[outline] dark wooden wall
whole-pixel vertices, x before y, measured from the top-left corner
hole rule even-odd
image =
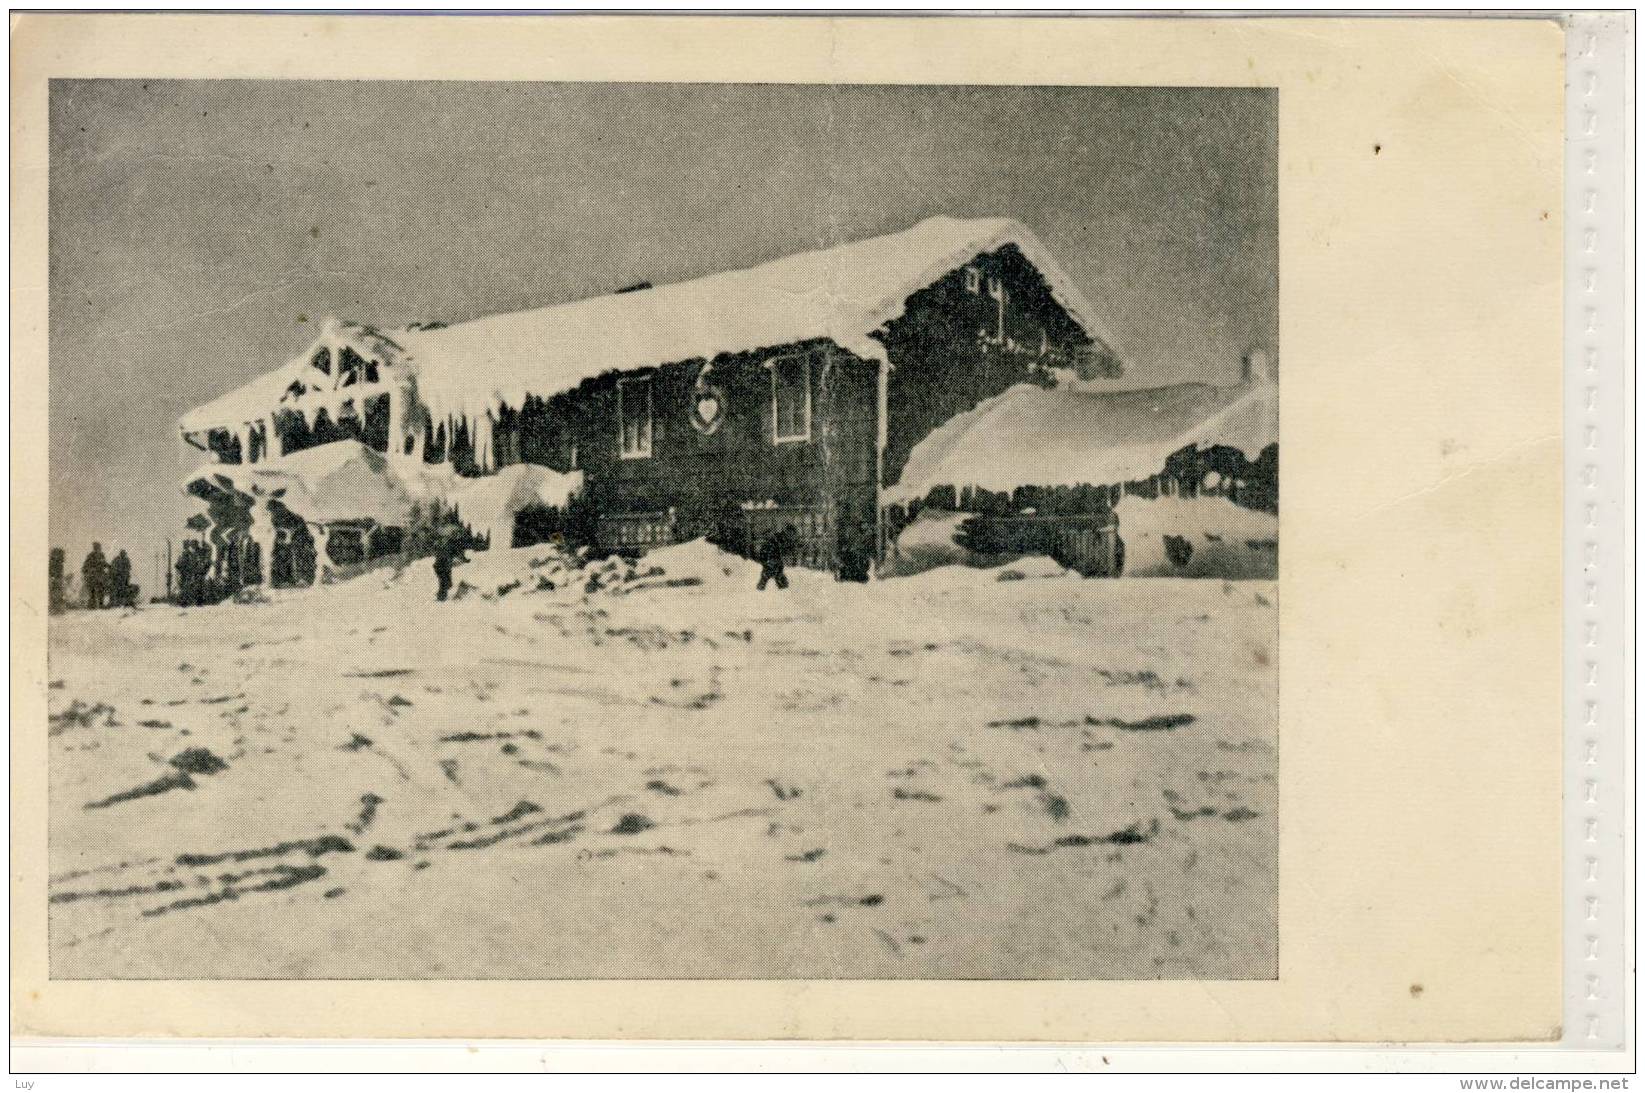
[[[707,536],[731,549],[747,549],[743,503],[823,508],[849,550],[871,550],[874,536],[877,363],[860,359],[827,340],[813,341],[715,357],[706,381],[723,395],[725,406],[719,428],[707,435],[694,428],[690,419],[703,360],[666,363],[652,369],[598,377],[567,393],[503,412],[493,434],[494,453],[500,466],[519,461],[585,473],[584,500],[595,513],[613,515],[674,511],[678,538]],[[777,444],[773,439],[772,374],[767,361],[793,353],[811,353],[811,439]],[[641,375],[651,376],[652,436],[650,457],[621,458],[617,381]],[[460,470],[473,465],[465,453],[466,439],[460,432],[452,451]]]
[[[905,313],[889,325],[883,339],[894,367],[890,377],[885,483],[894,485],[914,446],[940,424],[1020,382],[1051,383],[1051,368],[1104,371],[1113,368],[1104,353],[1054,299],[1044,278],[1013,244],[974,259],[981,281],[980,292],[967,291],[964,268],[953,271],[909,298]],[[999,304],[986,290],[989,277],[1000,278],[1006,290],[1005,344],[999,343]]]
[[[744,502],[825,509],[846,566],[876,551],[876,421],[878,366],[823,339],[715,357],[707,381],[723,393],[727,407],[720,428],[707,436],[694,429],[689,418],[703,360],[664,363],[646,371],[652,378],[653,433],[650,457],[623,460],[620,450],[616,372],[587,381],[571,392],[503,410],[493,436],[495,465],[526,462],[585,473],[584,501],[592,512],[609,516],[674,511],[678,538],[706,535],[731,549],[748,549]],[[912,447],[943,422],[1019,382],[1051,382],[1051,368],[1103,369],[1112,363],[1055,300],[1045,280],[1013,244],[972,260],[979,291],[969,291],[963,266],[907,298],[905,312],[879,335],[891,360],[885,481],[893,484]],[[812,437],[804,442],[773,443],[771,358],[795,352],[812,352]],[[460,429],[450,440],[449,456],[462,474],[478,474],[468,437]],[[989,278],[998,278],[1007,293],[1002,340],[999,304],[987,291]],[[424,453],[431,461],[446,457],[446,437],[437,434]]]

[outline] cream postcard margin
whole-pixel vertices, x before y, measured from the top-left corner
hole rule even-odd
[[[1558,22],[1537,19],[401,17],[80,14],[12,16],[12,1013],[17,1036],[482,1037],[1112,1041],[1542,1041],[1560,1036],[1562,194],[1564,38]],[[45,696],[47,80],[88,77],[1179,85],[1278,87],[1283,471],[1280,656],[1280,975],[1269,982],[949,981],[50,982],[46,966]]]

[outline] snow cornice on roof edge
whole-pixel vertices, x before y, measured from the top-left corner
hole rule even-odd
[[[1005,218],[962,220],[938,215],[901,232],[791,255],[755,266],[633,292],[609,294],[532,310],[486,316],[448,326],[418,325],[386,331],[335,319],[328,319],[319,337],[290,362],[182,416],[179,427],[190,433],[216,428],[235,429],[273,413],[293,379],[308,378],[307,364],[319,348],[344,346],[397,372],[398,382],[415,384],[418,398],[435,421],[492,418],[501,405],[520,406],[527,396],[552,397],[598,375],[826,338],[864,359],[886,360],[876,333],[902,315],[909,297],[980,255],[1014,244],[1044,277],[1052,295],[1089,337],[1124,366],[1122,351],[1092,305],[1034,233],[1018,221]]]

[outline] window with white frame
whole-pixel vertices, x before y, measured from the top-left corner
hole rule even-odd
[[[976,266],[968,266],[964,268],[965,290],[976,295],[981,292],[981,272]]]
[[[811,438],[811,393],[810,384],[811,354],[794,354],[773,359],[769,364],[773,386],[773,434],[775,443],[806,441]]]
[[[651,376],[621,379],[618,383],[618,413],[620,425],[621,458],[646,458],[651,455],[653,426]]]

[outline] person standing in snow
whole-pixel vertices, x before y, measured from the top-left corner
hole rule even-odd
[[[82,565],[81,573],[87,607],[91,609],[102,609],[105,605],[105,601],[109,566],[99,542],[95,542]]]
[[[178,576],[178,602],[184,606],[204,605],[207,601],[206,585],[211,564],[211,551],[202,541],[190,539],[185,541],[176,565]]]
[[[438,537],[434,558],[434,568],[438,583],[437,601],[443,602],[447,599],[452,586],[452,573],[455,566],[468,561],[460,531],[448,531]]]
[[[61,614],[67,607],[66,593],[67,589],[66,554],[61,547],[53,547],[49,554],[49,614]]]
[[[785,573],[785,560],[797,539],[797,528],[790,522],[781,532],[767,538],[761,545],[756,558],[763,566],[756,590],[763,591],[769,582],[774,580],[779,590],[786,589],[789,583]]]
[[[108,606],[134,606],[137,595],[137,589],[131,585],[131,562],[125,550],[120,549],[110,564],[108,584]]]

